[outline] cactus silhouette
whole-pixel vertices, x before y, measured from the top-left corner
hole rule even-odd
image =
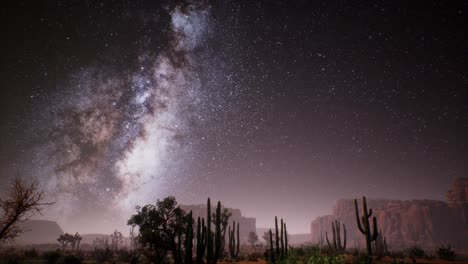
[[[340,223],[339,221],[335,221],[331,223],[332,227],[333,240],[333,244],[331,244],[328,238],[328,233],[326,233],[326,239],[328,246],[332,249],[337,253],[341,253],[345,252],[346,248],[346,227],[344,223],[342,224],[343,228],[343,246],[341,243],[341,232]]]
[[[229,239],[229,244],[228,244],[230,256],[232,260],[237,259],[240,250],[239,233],[239,223],[237,223],[237,231],[236,228],[236,224],[233,220],[232,229],[229,227],[228,235]],[[237,235],[237,243],[236,240],[236,233]]]
[[[273,235],[271,229],[269,231],[269,235],[270,251],[270,259],[272,263],[275,263],[274,245],[273,242]]]
[[[187,225],[185,237],[184,251],[185,255],[185,264],[192,264],[193,262],[193,256],[192,252],[193,244],[193,238],[194,234],[193,229],[193,221],[192,212],[191,210],[187,216]]]
[[[364,196],[362,200],[363,211],[363,215],[362,218],[360,217],[357,199],[354,199],[356,219],[357,223],[357,226],[360,232],[365,236],[366,242],[367,251],[369,256],[372,255],[372,241],[376,240],[378,236],[378,235],[377,223],[375,215],[372,219],[373,221],[373,232],[371,231],[369,222],[369,218],[371,218],[373,213],[372,209],[367,210],[367,206],[366,197]]]
[[[207,234],[206,236],[207,230],[204,220],[199,217],[198,216],[197,223],[197,239],[196,248],[197,252],[196,261],[197,264],[201,264],[203,263],[203,259],[205,252],[207,244]]]
[[[284,247],[285,252],[284,254],[287,258],[288,254],[288,237],[286,223],[284,223],[284,231],[285,249]]]

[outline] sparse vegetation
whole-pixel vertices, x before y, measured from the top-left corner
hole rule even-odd
[[[275,218],[275,229],[264,233],[265,244],[258,244],[258,235],[251,231],[241,244],[240,223],[233,221],[230,225],[226,223],[232,214],[218,202],[213,214],[210,199],[207,200],[206,218],[198,216],[195,222],[191,211],[186,212],[179,207],[174,197],[169,197],[157,201],[155,205],[147,205],[143,207],[137,207],[137,213],[130,218],[129,223],[136,232],[130,232],[130,243],[124,242],[123,234],[116,230],[112,234],[95,238],[92,245],[87,244],[83,245],[84,251],[80,248],[81,236],[77,233],[73,235],[66,233],[57,238],[61,249],[45,251],[30,248],[18,251],[11,250],[0,253],[0,264],[31,263],[61,264],[100,263],[143,263],[206,264],[215,264],[220,261],[245,262],[243,261],[256,262],[262,259],[272,264],[335,264],[354,263],[358,264],[383,263],[398,263],[417,262],[423,259],[429,259],[423,249],[415,246],[403,251],[388,252],[386,239],[381,231],[376,233],[377,224],[374,216],[373,221],[373,232],[368,232],[370,228],[368,219],[372,216],[372,209],[368,210],[365,197],[363,199],[364,216],[360,218],[356,199],[355,204],[359,231],[364,230],[365,237],[370,236],[372,255],[364,254],[357,248],[352,249],[352,254],[346,253],[347,235],[346,226],[338,221],[331,222],[331,236],[324,234],[328,245],[305,245],[298,247],[291,247],[288,243],[288,233],[286,224],[283,219]],[[453,261],[456,255],[451,246],[437,248],[431,261],[438,259]],[[224,240],[225,230],[228,234]]]
[[[436,253],[437,257],[444,260],[453,261],[455,260],[456,255],[454,251],[450,245],[448,246],[443,246],[439,247],[436,249]]]

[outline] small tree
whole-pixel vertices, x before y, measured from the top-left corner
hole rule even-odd
[[[82,239],[82,237],[77,233],[71,238],[70,239],[71,246],[73,250],[79,250],[79,246]]]
[[[0,198],[0,245],[14,239],[23,231],[17,224],[27,220],[35,214],[40,214],[43,206],[54,204],[49,202],[44,202],[44,192],[40,190],[37,182],[35,181],[28,182],[20,178],[16,178],[12,180],[10,187],[7,191],[5,198]]]
[[[111,239],[111,250],[116,251],[123,245],[123,237],[122,233],[115,230],[113,234],[110,235]]]
[[[137,207],[137,214],[132,216],[128,223],[130,225],[139,227],[139,233],[137,240],[142,247],[150,260],[155,263],[161,263],[166,262],[168,253],[172,254],[175,264],[183,263],[182,248],[187,227],[187,215],[177,204],[175,198],[170,196],[162,200],[157,200],[156,205],[149,204],[143,207]]]
[[[62,250],[65,250],[68,244],[73,243],[74,239],[74,236],[70,234],[66,233],[61,235],[60,235],[58,239],[57,237],[57,241],[62,245]]]
[[[253,246],[257,243],[259,239],[257,234],[256,233],[256,232],[251,231],[250,233],[249,231],[248,237],[248,241],[251,246]]]

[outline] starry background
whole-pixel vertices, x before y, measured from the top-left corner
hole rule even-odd
[[[159,2],[155,1],[88,1],[79,2],[51,1],[47,3],[19,2],[2,6],[1,79],[1,117],[0,182],[3,186],[14,174],[37,178],[57,204],[43,216],[57,221],[67,230],[78,230],[83,233],[112,230],[123,225],[134,207],[171,194],[182,204],[204,203],[207,196],[222,200],[226,205],[241,209],[244,215],[257,217],[257,227],[270,226],[274,215],[285,216],[292,233],[306,233],[313,217],[328,213],[337,199],[361,196],[404,199],[444,199],[444,193],[452,179],[466,176],[468,169],[468,94],[467,3],[462,1],[425,1],[417,4],[381,0],[373,4],[342,1],[292,1],[287,4],[276,1]]]

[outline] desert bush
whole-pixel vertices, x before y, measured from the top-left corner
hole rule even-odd
[[[408,249],[408,256],[414,258],[422,258],[426,256],[425,251],[421,248],[417,246],[414,246]]]
[[[25,250],[24,249],[23,255],[27,258],[36,258],[38,257],[38,253],[35,248],[31,248],[33,249]]]
[[[42,254],[42,258],[45,262],[47,264],[54,264],[58,263],[59,258],[61,257],[61,253],[57,250],[58,251],[49,251]]]
[[[74,255],[67,255],[63,257],[63,264],[80,264],[82,263],[82,259],[78,256]]]
[[[437,257],[443,260],[454,261],[456,255],[454,251],[451,247],[452,246],[443,246],[436,249],[436,253]]]
[[[0,264],[18,264],[23,262],[24,260],[24,258],[15,252],[10,252],[12,253],[5,253],[0,256]]]
[[[118,261],[125,262],[131,262],[134,256],[133,252],[130,250],[125,249],[121,249],[117,251],[117,257]]]
[[[113,258],[113,254],[110,248],[97,248],[97,247],[92,251],[91,255],[94,260],[99,263],[103,263],[107,261],[109,261]]]

